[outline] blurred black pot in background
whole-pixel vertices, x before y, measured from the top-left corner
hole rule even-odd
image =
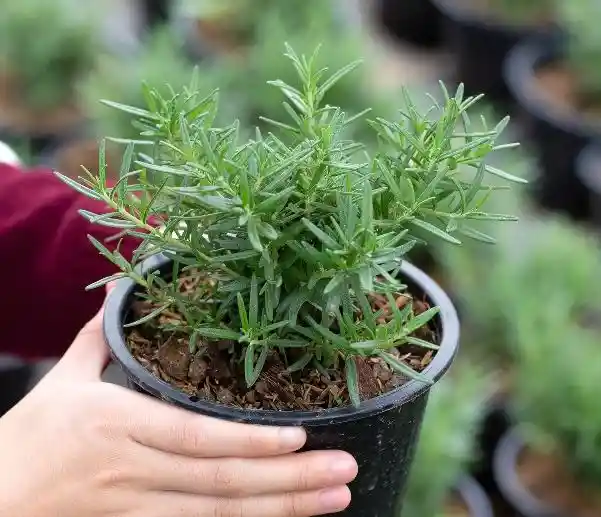
[[[143,11],[144,21],[148,29],[151,29],[168,21],[169,17],[172,0],[141,0],[141,6]]]
[[[588,204],[590,208],[590,215],[591,221],[598,231],[601,231],[601,142],[596,142],[584,148],[577,159],[576,173],[586,189],[588,194]]]
[[[399,40],[426,47],[430,47],[440,44],[442,40],[442,20],[441,13],[431,0],[378,0],[376,6],[376,13],[377,19],[387,32]]]
[[[576,173],[576,161],[581,151],[592,141],[601,134],[601,126],[588,120],[576,110],[565,106],[559,97],[558,103],[550,92],[555,89],[555,85],[545,83],[540,77],[540,72],[560,64],[563,58],[564,38],[559,32],[552,35],[538,36],[522,42],[511,51],[506,62],[504,71],[506,80],[513,97],[519,106],[527,134],[532,140],[537,151],[540,171],[540,177],[534,185],[536,198],[544,208],[565,213],[578,220],[587,220],[590,216],[589,193]]]
[[[483,93],[492,100],[501,103],[508,103],[510,96],[503,75],[503,64],[507,54],[518,42],[527,37],[550,30],[532,26],[512,26],[491,17],[487,17],[466,7],[464,0],[432,0],[442,14],[443,31],[447,46],[456,58],[456,81],[464,83],[467,93],[471,95]]]

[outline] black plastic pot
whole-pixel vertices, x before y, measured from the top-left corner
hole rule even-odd
[[[590,218],[593,225],[599,230],[601,230],[601,147],[597,142],[585,148],[580,154],[577,160],[576,171],[578,177],[588,191],[588,204],[590,208]]]
[[[142,0],[141,5],[145,23],[148,29],[152,29],[167,22],[168,21],[171,9],[171,0]]]
[[[463,501],[468,510],[470,517],[493,517],[494,514],[491,502],[482,486],[475,480],[468,476],[464,476],[455,487],[455,492],[459,498]]]
[[[362,403],[359,408],[347,407],[325,410],[321,412],[244,410],[192,398],[154,376],[132,357],[125,343],[123,326],[138,287],[127,278],[119,281],[107,300],[104,317],[105,337],[115,360],[124,370],[132,388],[191,411],[232,421],[269,425],[294,425],[306,427],[308,434],[306,450],[327,449],[343,449],[354,455],[359,465],[359,475],[351,486],[353,501],[350,508],[340,515],[348,517],[397,517],[400,513],[400,504],[404,491],[431,385],[414,380],[389,393]],[[418,293],[424,293],[432,304],[441,307],[438,322],[441,334],[440,349],[429,366],[423,372],[433,382],[438,381],[450,366],[458,347],[459,321],[451,301],[441,288],[424,273],[410,264],[404,264],[402,270],[403,280]],[[170,260],[162,256],[156,256],[144,262],[141,269],[142,275],[156,269],[167,274],[172,270]]]
[[[478,448],[480,454],[472,472],[476,480],[490,493],[495,493],[497,489],[494,477],[493,466],[494,457],[499,443],[502,438],[511,427],[512,422],[504,401],[496,399],[491,401],[487,409],[481,430],[478,435]]]
[[[432,0],[442,14],[443,31],[447,46],[456,59],[456,80],[463,83],[468,94],[475,95],[483,93],[491,100],[505,104],[511,99],[503,75],[503,64],[507,54],[518,42],[527,37],[544,32],[543,29],[507,25],[492,19],[487,19],[465,7],[465,2],[453,0]]]
[[[514,510],[519,517],[571,517],[562,515],[560,511],[549,506],[537,498],[521,483],[517,470],[518,458],[525,447],[525,443],[517,429],[513,427],[500,441],[495,454],[493,466],[496,481],[502,496]]]
[[[537,91],[535,76],[536,69],[561,60],[564,54],[564,38],[558,33],[552,37],[539,37],[528,40],[515,47],[509,55],[505,67],[505,77],[512,94],[520,106],[526,130],[536,146],[539,157],[540,178],[534,183],[536,197],[544,208],[565,213],[578,220],[586,220],[590,215],[587,190],[576,173],[576,161],[581,151],[592,141],[601,136],[601,125],[597,125],[586,120],[577,113],[570,114],[556,107]]]
[[[0,355],[0,417],[9,410],[24,397],[27,392],[32,373],[31,365],[14,356]]]
[[[442,42],[442,19],[439,9],[429,0],[378,0],[375,13],[378,21],[389,34],[402,41],[406,41],[413,44],[428,47],[436,46]]]

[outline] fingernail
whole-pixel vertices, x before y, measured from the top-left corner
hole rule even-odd
[[[294,448],[294,449],[302,447],[305,443],[306,437],[305,431],[301,428],[283,428],[279,430],[280,441],[283,447],[288,448]]]
[[[339,487],[337,488],[327,489],[320,492],[319,497],[321,509],[325,512],[336,512],[344,510],[350,504],[350,493],[347,487]]]
[[[346,457],[339,458],[330,464],[330,469],[332,473],[340,475],[342,474],[351,475],[351,474],[356,475],[357,465],[354,459],[350,457]]]

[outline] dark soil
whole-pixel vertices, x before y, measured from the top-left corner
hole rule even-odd
[[[529,491],[546,504],[559,510],[559,514],[574,517],[599,517],[601,513],[601,492],[596,492],[590,487],[584,487],[569,473],[558,455],[543,453],[526,447],[519,457],[518,466],[518,474],[523,484]]]
[[[154,375],[191,396],[232,406],[251,409],[294,410],[318,410],[348,405],[350,401],[344,372],[337,370],[320,371],[309,368],[292,374],[287,372],[285,360],[276,350],[267,360],[266,365],[256,384],[250,390],[246,387],[240,351],[231,341],[208,341],[200,344],[196,353],[190,354],[189,337],[183,333],[165,332],[159,326],[183,321],[182,314],[166,311],[159,316],[159,324],[149,322],[129,329],[127,336],[128,346],[136,359]],[[409,378],[394,372],[381,358],[356,358],[360,395],[363,401],[388,392],[407,382]],[[422,347],[404,345],[401,350],[393,349],[388,351],[418,372],[422,370],[431,362],[434,351]],[[430,308],[427,302],[400,293],[396,298],[399,308],[411,302],[416,315]],[[201,275],[180,277],[180,291],[190,293],[197,288]],[[391,318],[386,297],[374,294],[370,297],[375,312],[384,308],[384,320]],[[137,319],[152,311],[155,306],[146,301],[134,302],[132,318]],[[433,343],[437,343],[437,333],[431,325],[417,331],[416,336]],[[297,359],[288,351],[288,359],[292,361]]]
[[[532,93],[550,103],[561,113],[568,115],[579,114],[587,119],[598,121],[601,116],[601,99],[584,99],[580,92],[580,85],[578,74],[564,62],[560,62],[542,67],[536,72]]]

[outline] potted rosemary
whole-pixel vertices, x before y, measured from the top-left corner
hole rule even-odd
[[[82,131],[61,142],[44,150],[42,161],[69,177],[76,178],[81,174],[81,166],[91,169],[98,164],[99,135],[108,136],[112,140],[106,144],[107,176],[117,180],[123,148],[122,139],[137,139],[139,147],[144,145],[145,138],[140,135],[140,130],[129,114],[109,107],[115,102],[139,108],[145,108],[148,90],[141,85],[143,81],[156,85],[164,85],[158,88],[163,96],[171,91],[164,83],[167,77],[171,87],[177,91],[189,84],[191,65],[182,53],[181,44],[167,27],[158,27],[149,34],[144,46],[131,58],[109,54],[99,55],[94,67],[78,85],[78,94],[88,116],[88,131]],[[197,74],[197,88],[203,87],[210,91],[218,85],[217,67],[204,64],[202,74]],[[112,99],[112,102],[99,102],[99,99]]]
[[[482,487],[466,473],[474,459],[479,453],[477,446],[477,434],[483,418],[491,387],[490,381],[475,364],[466,363],[459,365],[452,378],[447,378],[432,389],[415,455],[415,461],[410,474],[402,515],[409,517],[493,517],[491,503]]]
[[[0,21],[0,32],[2,39],[0,50],[0,137],[12,143],[27,141],[33,152],[38,152],[46,144],[72,131],[82,122],[83,114],[74,94],[77,81],[91,68],[100,45],[100,35],[94,23],[94,8],[90,6],[73,9],[73,2],[62,0],[50,2],[42,0],[3,1]]]
[[[554,20],[554,0],[432,0],[443,14],[443,27],[450,47],[456,58],[458,80],[464,82],[468,92],[483,92],[496,101],[507,102],[510,97],[503,79],[503,65],[506,55],[514,45],[526,37],[540,33],[545,34]]]
[[[578,219],[587,219],[590,215],[587,192],[576,172],[577,157],[586,145],[600,136],[598,108],[601,104],[601,73],[598,64],[601,57],[601,40],[596,22],[601,11],[598,3],[593,0],[579,0],[572,2],[556,1],[559,22],[565,30],[552,39],[535,38],[524,41],[511,52],[505,66],[506,79],[512,94],[526,115],[526,120],[540,156],[541,176],[538,185],[539,198],[545,207],[565,212]]]
[[[501,440],[495,456],[494,467],[497,483],[504,497],[520,515],[527,517],[549,516],[554,517],[590,517],[601,514],[601,444],[599,440],[601,417],[598,407],[598,387],[601,376],[600,321],[601,308],[595,283],[590,280],[600,276],[599,256],[601,250],[592,236],[587,235],[570,225],[554,222],[538,228],[538,235],[529,268],[525,268],[522,278],[529,278],[528,289],[516,290],[512,307],[514,340],[516,355],[511,410],[518,425]]]
[[[167,98],[151,88],[147,110],[121,106],[135,116],[146,138],[155,140],[154,148],[132,163],[134,143],[124,152],[123,178],[114,188],[107,188],[103,152],[98,173],[76,182],[62,175],[62,179],[84,194],[108,203],[113,210],[109,215],[83,214],[89,219],[141,238],[141,243],[131,263],[92,239],[99,252],[121,269],[118,274],[95,282],[94,287],[118,278],[105,309],[105,336],[116,361],[123,367],[133,387],[186,409],[225,419],[275,425],[303,425],[309,430],[308,448],[342,448],[356,456],[361,471],[352,489],[353,502],[346,515],[392,516],[402,494],[431,385],[447,371],[457,350],[460,325],[450,299],[428,276],[402,259],[415,243],[414,228],[458,245],[460,236],[483,238],[470,224],[481,219],[514,220],[512,216],[486,213],[483,206],[491,191],[484,179],[490,173],[513,179],[509,174],[484,164],[488,154],[506,146],[494,143],[508,120],[486,131],[470,132],[468,110],[478,99],[462,97],[461,89],[423,116],[407,97],[407,109],[397,122],[378,119],[371,122],[383,148],[372,156],[357,142],[342,138],[344,126],[361,122],[364,113],[350,115],[320,102],[328,89],[356,66],[350,65],[329,75],[315,66],[315,57],[297,56],[289,46],[286,51],[301,80],[299,88],[274,80],[287,102],[290,122],[272,121],[273,133],[259,133],[244,143],[237,138],[237,123],[222,127],[213,124],[217,109],[216,94],[204,97],[188,89]]]

